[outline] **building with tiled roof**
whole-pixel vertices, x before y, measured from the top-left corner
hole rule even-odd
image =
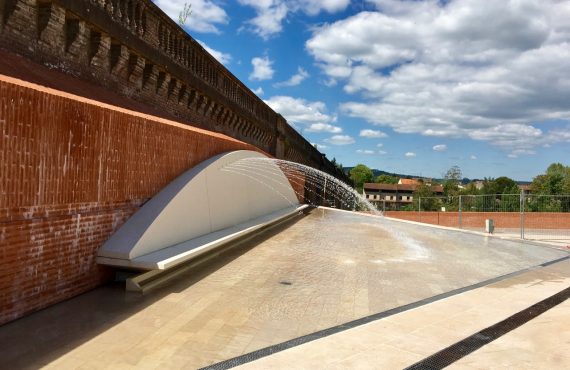
[[[380,209],[399,209],[404,206],[413,204],[413,194],[420,183],[419,181],[415,184],[391,184],[369,183],[365,183],[363,186],[363,194],[367,200],[371,202]],[[431,185],[431,190],[434,192],[435,196],[443,196],[443,186],[438,184],[436,185]]]

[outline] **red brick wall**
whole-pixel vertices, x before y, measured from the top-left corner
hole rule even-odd
[[[229,137],[154,117],[114,107],[6,77],[0,75],[0,325],[27,313],[84,292],[110,279],[113,271],[95,264],[96,249],[145,201],[185,170],[216,154],[237,149],[258,150],[252,146]]]
[[[95,99],[128,109],[142,105],[144,113],[151,110],[154,115],[225,134],[251,144],[276,157],[309,165],[349,182],[348,178],[279,115],[249,89],[166,14],[150,0],[0,0],[0,74],[7,74],[6,69],[11,70],[12,76],[33,82],[39,80],[39,84],[83,96],[80,82],[115,94],[99,94]],[[34,62],[33,71],[28,70],[7,54],[16,54]],[[58,70],[71,79],[73,83],[63,83],[64,78],[44,78],[45,70],[52,71]],[[48,66],[43,70],[40,65]]]
[[[469,228],[485,228],[485,219],[493,219],[496,228],[520,228],[520,216],[519,212],[462,212],[462,227]],[[384,214],[389,217],[437,225],[452,227],[458,227],[458,212],[421,212],[421,217],[418,212],[408,211],[388,211]],[[525,228],[534,229],[570,229],[570,213],[555,213],[527,212],[524,216],[524,223]]]

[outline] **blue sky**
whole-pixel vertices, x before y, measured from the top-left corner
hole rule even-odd
[[[193,11],[186,24],[185,29],[231,71],[331,159],[335,158],[347,167],[360,163],[382,170],[439,178],[450,166],[459,165],[465,177],[476,178],[506,176],[519,180],[530,180],[553,162],[570,163],[570,0],[280,0],[154,0],[166,13],[176,19],[185,2],[191,3]]]

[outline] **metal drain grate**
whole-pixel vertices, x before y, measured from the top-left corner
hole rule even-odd
[[[478,332],[436,353],[413,365],[406,368],[406,370],[431,370],[442,369],[448,366],[478,349],[526,323],[559,304],[570,298],[570,287],[517,313],[502,321]]]

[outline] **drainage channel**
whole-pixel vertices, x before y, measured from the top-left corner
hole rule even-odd
[[[483,281],[475,284],[460,288],[395,308],[368,316],[346,323],[293,339],[271,346],[267,347],[226,360],[202,368],[199,370],[224,370],[239,366],[306,343],[316,340],[347,330],[412,309],[431,303],[465,292],[498,282],[524,273],[535,269],[544,267],[570,259],[570,255],[558,259],[546,262],[542,264]],[[423,367],[416,367],[415,369],[424,369]],[[429,367],[425,367],[425,369],[433,369]],[[432,367],[435,369],[439,367]]]
[[[484,329],[442,350],[406,368],[405,370],[431,370],[442,369],[448,366],[464,357],[519,327],[561,303],[570,298],[570,288],[567,288],[562,291],[535,304],[521,311],[498,323]]]

